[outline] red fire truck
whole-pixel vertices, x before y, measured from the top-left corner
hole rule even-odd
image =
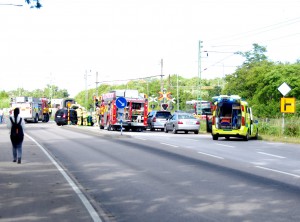
[[[115,130],[120,130],[122,124],[124,131],[142,131],[146,129],[147,125],[148,101],[143,94],[141,94],[136,90],[115,90],[104,94],[99,98],[100,104],[100,108],[99,114],[100,116],[99,121],[100,129]],[[116,100],[118,97],[122,97],[126,98],[127,103],[123,110],[118,108],[117,109]]]

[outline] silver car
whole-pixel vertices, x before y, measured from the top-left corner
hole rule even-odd
[[[148,128],[152,131],[154,131],[156,129],[160,129],[162,132],[164,129],[164,125],[166,122],[169,117],[170,119],[171,113],[170,111],[157,111],[153,110],[148,114],[147,121]]]
[[[197,134],[199,133],[200,125],[200,120],[196,118],[191,114],[187,113],[174,113],[167,121],[164,126],[164,132],[167,133],[169,132],[167,131],[171,131],[175,134],[179,131],[183,131],[186,133],[188,133],[190,131],[195,132],[193,133]]]

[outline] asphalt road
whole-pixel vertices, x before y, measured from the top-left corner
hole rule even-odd
[[[86,128],[74,126],[59,127],[52,123],[28,124],[26,133],[49,152],[75,182],[90,202],[101,216],[103,221],[125,221],[135,222],[170,221],[174,222],[189,221],[260,221],[300,221],[299,205],[300,201],[300,145],[273,143],[251,140],[247,142],[238,139],[213,141],[209,135],[182,134],[173,135],[169,133],[148,131],[139,133],[127,132],[126,133],[101,131],[95,127]]]

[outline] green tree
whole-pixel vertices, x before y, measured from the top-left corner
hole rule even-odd
[[[4,91],[0,91],[0,108],[7,108],[9,107],[10,99],[10,98],[8,93]]]
[[[258,63],[264,61],[265,61],[268,59],[266,55],[265,54],[267,51],[266,47],[258,45],[259,44],[255,43],[253,45],[253,50],[244,52],[241,52],[239,51],[234,54],[237,54],[243,56],[245,59],[245,63],[244,61],[243,65],[248,65]]]
[[[292,96],[298,98],[300,97],[300,77],[299,79],[300,65],[298,62],[294,64],[289,64],[275,63],[267,60],[267,57],[263,54],[266,50],[266,49],[255,44],[252,52],[238,53],[246,58],[245,62],[233,74],[225,76],[226,84],[222,94],[227,94],[231,95],[236,94],[247,100],[253,108],[254,114],[259,117],[277,117],[281,116],[280,109],[280,99],[281,95],[277,88],[285,81],[292,89],[288,96]]]

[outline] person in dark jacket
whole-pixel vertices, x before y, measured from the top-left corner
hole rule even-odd
[[[12,145],[13,161],[13,162],[17,162],[19,164],[21,163],[22,155],[22,145],[24,137],[24,133],[25,123],[24,119],[19,116],[20,110],[19,108],[15,108],[13,114],[7,121],[7,128],[10,129],[10,137]],[[12,128],[14,128],[14,124],[16,123],[20,123],[22,130],[18,130],[18,136],[15,135],[15,133],[12,133]]]

